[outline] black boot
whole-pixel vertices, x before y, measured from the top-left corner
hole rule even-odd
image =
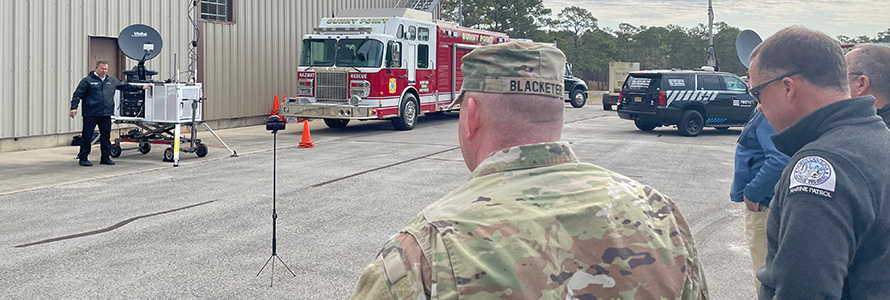
[[[79,159],[79,165],[87,167],[88,166],[92,166],[93,164],[85,157],[83,157]]]
[[[107,165],[113,165],[116,163],[113,161],[108,157],[105,157],[100,160],[100,164]]]

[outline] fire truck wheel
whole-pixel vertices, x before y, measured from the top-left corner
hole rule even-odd
[[[410,130],[414,128],[416,124],[419,110],[418,104],[415,96],[409,93],[404,96],[400,105],[400,110],[399,117],[391,119],[393,126],[396,130]]]
[[[324,119],[324,122],[328,127],[333,128],[342,128],[346,127],[350,120],[348,119]]]

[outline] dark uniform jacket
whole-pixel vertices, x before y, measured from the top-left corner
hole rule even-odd
[[[71,110],[77,109],[79,101],[83,100],[83,106],[81,110],[82,116],[112,116],[114,107],[113,97],[116,89],[135,91],[140,87],[123,83],[117,79],[107,74],[104,81],[97,76],[94,71],[91,71],[88,76],[82,79],[78,85],[73,95],[71,102]]]
[[[873,96],[866,96],[836,102],[815,111],[773,137],[774,143],[779,150],[792,156],[776,187],[776,195],[772,202],[767,228],[768,251],[765,264],[756,273],[762,284],[759,299],[890,299],[890,150],[890,131],[875,113]]]
[[[877,114],[882,118],[886,125],[890,128],[890,104],[888,104],[877,110]]]

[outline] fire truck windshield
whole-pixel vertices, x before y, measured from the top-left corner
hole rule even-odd
[[[383,43],[377,40],[365,39],[342,39],[338,40],[328,39],[307,39],[303,41],[300,66],[339,67],[381,67],[383,58]]]

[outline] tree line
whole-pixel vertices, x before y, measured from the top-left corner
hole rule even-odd
[[[703,23],[689,29],[678,25],[656,26],[636,26],[623,22],[616,28],[600,27],[592,12],[577,6],[566,7],[554,15],[551,9],[545,8],[541,0],[442,0],[440,4],[442,20],[457,22],[462,16],[462,26],[506,33],[512,38],[524,38],[540,42],[555,43],[566,55],[575,75],[588,81],[603,82],[608,81],[608,67],[610,61],[640,62],[641,69],[665,69],[672,68],[693,69],[705,65],[708,45],[708,25]],[[735,39],[741,30],[724,22],[714,22],[714,41],[719,70],[745,76],[747,70],[738,60],[735,48]],[[863,36],[854,37],[838,36],[837,40],[843,44],[874,42],[890,42],[890,28],[873,37]],[[458,2],[463,1],[462,10],[458,13]]]

